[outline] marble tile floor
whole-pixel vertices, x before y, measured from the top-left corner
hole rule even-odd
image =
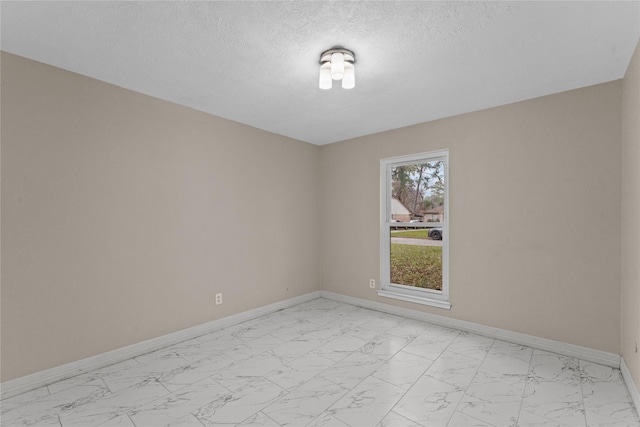
[[[38,389],[0,402],[1,426],[109,427],[204,426],[318,426],[340,427],[487,426],[500,427],[523,426],[640,426],[640,421],[619,370],[572,358],[320,298],[312,301]]]

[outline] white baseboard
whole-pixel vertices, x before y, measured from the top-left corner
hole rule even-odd
[[[622,356],[620,369],[624,380],[627,386],[630,395],[635,406],[637,411],[640,413],[640,393],[638,387],[633,378],[627,366],[623,357]]]
[[[620,356],[615,354],[584,347],[524,334],[465,321],[382,303],[325,291],[321,291],[322,297],[349,304],[431,323],[446,327],[465,331],[522,345],[584,360],[620,369]]]
[[[0,383],[0,390],[1,400],[10,397],[59,381],[90,371],[114,364],[122,361],[212,332],[287,308],[321,297],[320,290],[308,294],[275,303],[182,330],[101,354]]]
[[[638,389],[621,357],[615,354],[510,331],[396,306],[324,291],[318,291],[230,316],[108,352],[1,383],[0,388],[1,400],[62,380],[116,363],[227,327],[237,324],[321,297],[361,307],[423,321],[446,327],[462,330],[494,338],[585,360],[616,368],[620,368],[636,407],[640,408]]]

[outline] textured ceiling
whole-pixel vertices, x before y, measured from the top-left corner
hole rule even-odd
[[[289,137],[318,145],[622,78],[640,36],[640,2],[301,2],[248,2],[4,2],[0,3],[2,50]],[[340,45],[356,52],[356,88],[343,91],[338,83],[328,92],[318,89],[318,62],[321,51]]]

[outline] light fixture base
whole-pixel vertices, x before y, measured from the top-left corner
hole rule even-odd
[[[355,62],[355,54],[350,50],[340,47],[336,47],[323,52],[320,56],[320,64],[331,61],[331,55],[335,53],[342,53],[344,56],[344,60],[353,63]]]

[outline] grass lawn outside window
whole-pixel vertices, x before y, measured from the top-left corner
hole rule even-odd
[[[436,290],[442,290],[442,246],[424,246],[410,245],[391,243],[391,261],[390,270],[392,283],[400,283],[421,288]],[[421,233],[426,232],[426,230],[415,231]]]

